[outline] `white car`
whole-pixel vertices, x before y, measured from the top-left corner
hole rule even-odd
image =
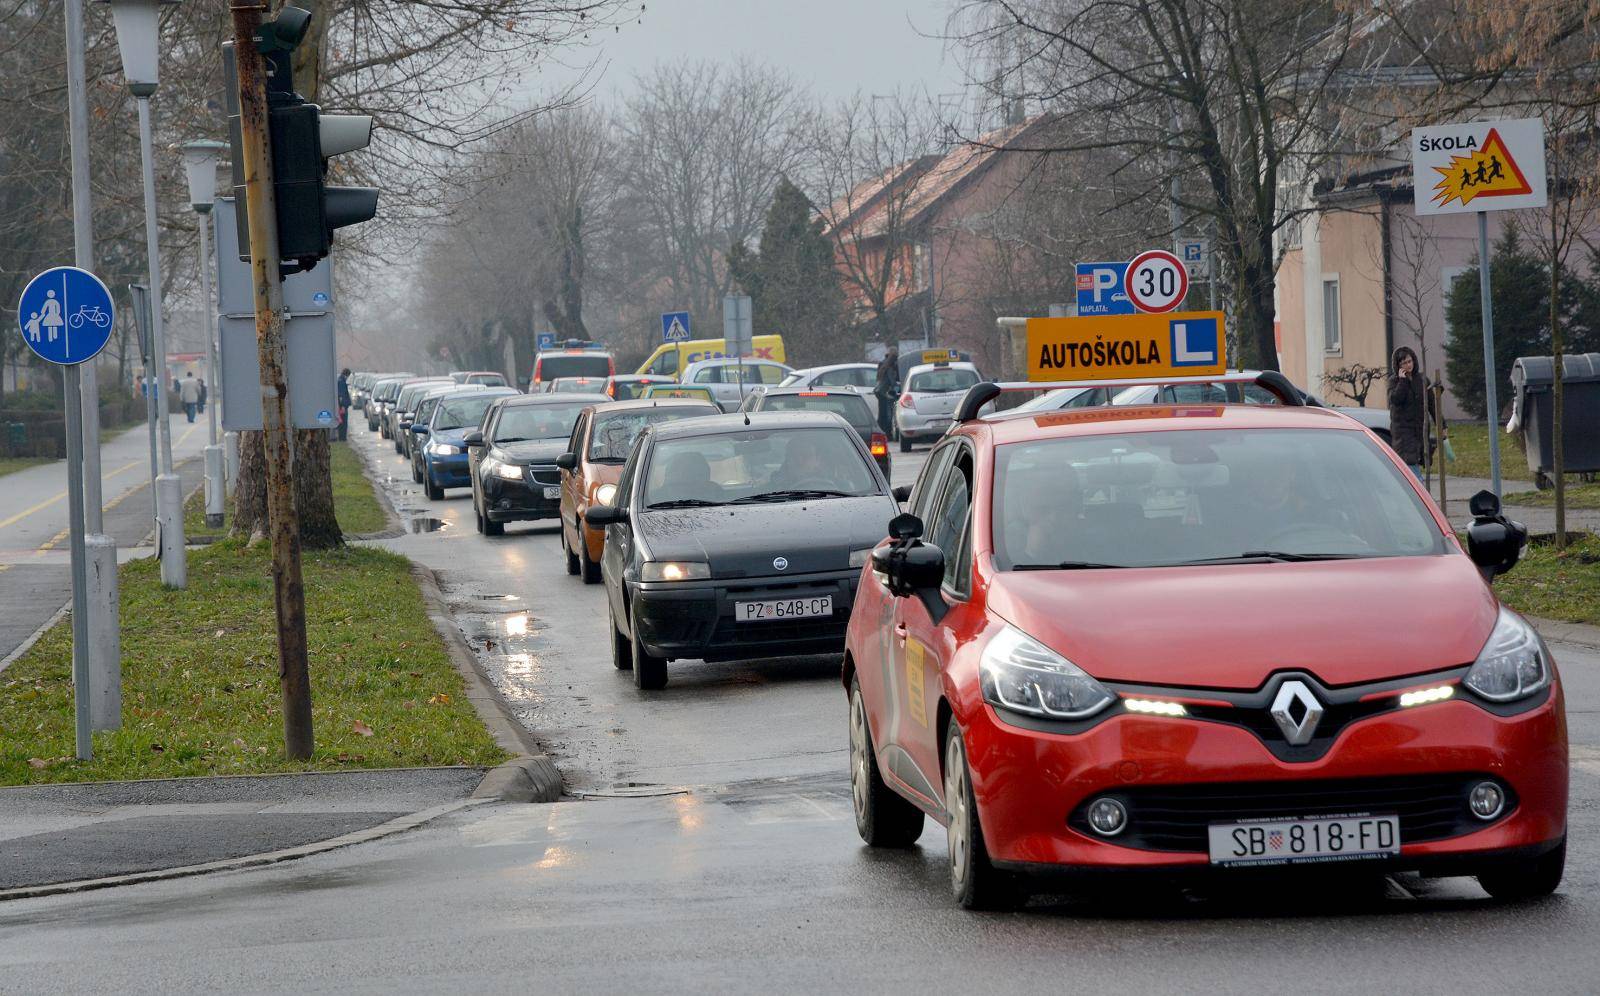
[[[877,365],[872,363],[845,363],[795,370],[784,379],[780,386],[787,387],[852,390],[866,399],[875,419],[877,418],[878,400],[874,392],[877,378]]]
[[[914,365],[908,372],[894,413],[902,452],[910,452],[913,441],[936,441],[949,428],[955,408],[967,391],[982,379],[973,363],[963,362]]]
[[[740,380],[740,360],[726,357],[696,361],[686,366],[679,379],[681,384],[707,387],[724,412],[733,412],[739,409],[744,394],[748,393],[750,387],[759,385],[776,386],[794,371],[789,366],[769,360],[745,360],[742,364],[743,384]]]

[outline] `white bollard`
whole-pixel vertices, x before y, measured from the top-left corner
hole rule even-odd
[[[237,431],[229,431],[224,433],[226,480],[227,490],[232,491],[236,484],[239,468],[239,437]]]
[[[89,533],[85,538],[90,662],[91,727],[94,731],[119,729],[121,724],[119,597],[116,543],[110,536]]]
[[[184,546],[182,482],[178,474],[162,474],[156,478],[156,516],[162,581],[167,587],[180,589],[186,587],[186,554]]]
[[[225,489],[224,478],[224,460],[223,447],[219,445],[209,445],[204,448],[205,470],[204,490],[205,494],[205,520],[207,525],[214,528],[222,525],[224,521]]]

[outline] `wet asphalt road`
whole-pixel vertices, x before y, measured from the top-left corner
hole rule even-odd
[[[956,990],[1410,992],[1596,992],[1600,958],[1594,943],[1600,908],[1600,650],[1559,644],[1574,748],[1570,854],[1565,886],[1555,898],[1516,906],[1493,903],[1469,880],[1374,879],[1356,873],[1206,894],[1142,888],[1041,899],[1021,913],[975,916],[954,909],[947,895],[942,832],[930,824],[919,849],[897,855],[868,852],[854,833],[845,768],[844,709],[835,660],[675,666],[666,691],[643,696],[608,662],[602,595],[565,574],[553,528],[516,526],[501,540],[476,536],[465,492],[428,504],[391,450],[372,449],[396,475],[397,503],[445,525],[389,543],[439,571],[468,638],[500,660],[494,677],[564,770],[572,800],[545,806],[482,805],[402,836],[280,867],[0,905],[0,992],[279,991],[858,991]],[[922,453],[897,462],[896,480],[908,480]]]

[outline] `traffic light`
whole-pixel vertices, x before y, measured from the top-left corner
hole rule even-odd
[[[328,158],[364,148],[370,143],[372,119],[368,116],[323,114],[318,106],[307,102],[293,90],[292,53],[305,35],[311,13],[286,5],[271,22],[264,22],[255,41],[267,64],[268,122],[271,146],[280,260],[295,261],[285,272],[309,269],[328,255],[335,229],[370,220],[376,214],[379,191],[375,188],[327,185]],[[224,79],[233,163],[233,181],[241,260],[248,260],[249,237],[238,88],[232,41],[223,45]]]

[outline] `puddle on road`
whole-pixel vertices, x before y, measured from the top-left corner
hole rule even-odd
[[[407,530],[411,533],[416,534],[434,532],[445,528],[447,524],[441,519],[434,517],[412,517],[406,519]]]
[[[571,789],[565,793],[576,799],[642,798],[681,795],[688,795],[692,790],[688,787],[629,781],[631,782],[618,782],[607,788],[589,790]]]

